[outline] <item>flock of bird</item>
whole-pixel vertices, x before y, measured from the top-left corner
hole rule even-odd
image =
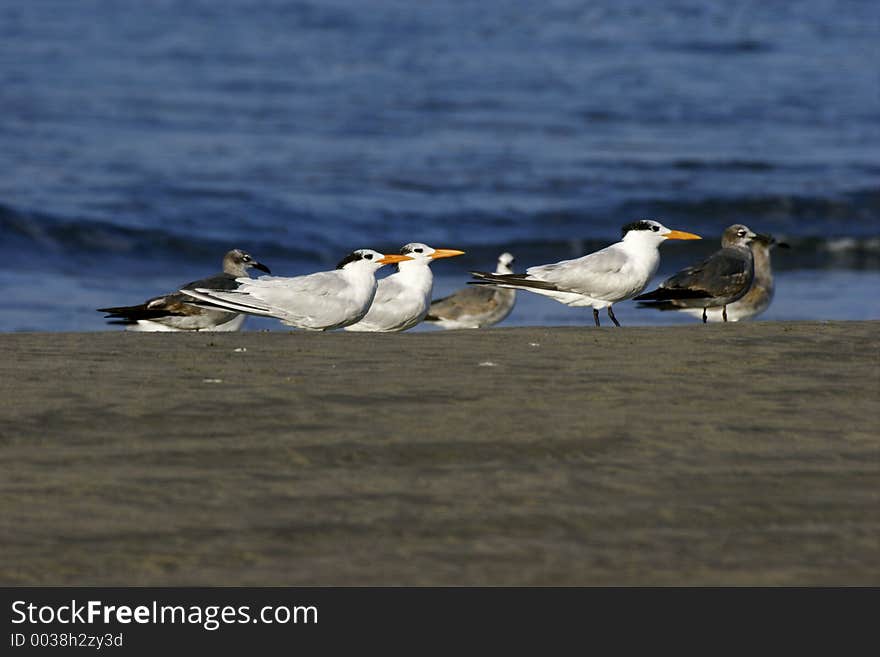
[[[600,310],[605,309],[610,320],[619,327],[612,304],[634,298],[643,307],[683,312],[701,317],[703,321],[738,321],[756,316],[768,308],[774,292],[769,249],[784,245],[739,223],[728,227],[722,235],[720,251],[664,280],[656,290],[643,293],[660,265],[659,246],[667,240],[701,240],[696,234],[667,228],[655,220],[640,220],[623,226],[621,240],[601,250],[573,259],[528,268],[524,274],[512,272],[513,255],[501,253],[495,272],[471,272],[476,280],[450,296],[432,301],[433,277],[430,267],[434,260],[462,255],[464,251],[434,248],[422,243],[407,243],[397,255],[362,248],[347,255],[334,270],[293,277],[271,276],[269,268],[238,248],[225,254],[222,273],[181,286],[178,291],[150,299],[139,305],[99,309],[113,323],[134,331],[239,331],[247,315],[270,317],[299,329],[374,332],[400,332],[425,322],[447,329],[490,327],[506,318],[513,309],[517,289],[543,295],[570,306],[592,308],[595,325],[600,326]],[[386,265],[396,264],[398,271],[378,281],[375,272]],[[262,270],[266,275],[251,279],[249,269]]]

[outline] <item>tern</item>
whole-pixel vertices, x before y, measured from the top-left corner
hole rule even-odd
[[[108,323],[124,325],[126,330],[143,332],[158,331],[198,331],[229,332],[239,330],[246,319],[244,314],[223,310],[202,308],[191,304],[192,298],[179,292],[169,294],[152,298],[139,305],[132,306],[98,309],[99,312],[110,313],[105,317],[114,320]],[[187,284],[183,287],[207,287],[219,289],[233,288],[237,278],[248,276],[248,269],[255,268],[270,274],[269,268],[253,259],[250,255],[239,249],[234,249],[225,254],[223,261],[223,271],[213,276]]]
[[[709,308],[720,308],[723,321],[728,322],[727,306],[745,296],[754,280],[754,257],[749,245],[758,235],[742,224],[735,224],[725,229],[721,240],[722,248],[698,264],[685,268],[662,282],[658,288],[648,293],[639,296],[635,299],[643,302],[639,307],[650,307],[656,303],[663,305],[670,301],[680,307],[701,309],[702,322],[707,322]]]
[[[775,289],[774,277],[771,266],[771,249],[776,248],[790,248],[787,243],[779,242],[771,236],[759,234],[749,244],[754,260],[754,276],[751,286],[745,295],[738,300],[727,306],[728,321],[734,322],[753,318],[764,312],[773,300]],[[702,316],[703,309],[682,307],[676,299],[664,302],[659,301],[639,303],[639,307],[652,307],[663,311],[672,310],[698,318]],[[708,322],[723,322],[723,308],[706,308]]]
[[[221,308],[261,316],[273,317],[290,326],[310,330],[330,330],[356,323],[366,315],[377,289],[376,271],[385,265],[413,259],[404,255],[386,255],[370,249],[360,249],[351,253],[338,264],[336,269],[297,277],[280,277],[264,276],[257,279],[236,278],[234,287],[218,289],[207,286],[188,286],[180,291],[210,308]]]
[[[471,286],[459,290],[448,296],[432,302],[425,321],[445,329],[474,329],[492,326],[504,320],[512,311],[515,303],[516,290],[489,286]],[[512,274],[511,265],[515,258],[509,253],[505,252],[499,256],[495,274]]]
[[[521,289],[547,296],[572,307],[592,306],[595,325],[600,327],[599,310],[605,308],[609,317],[616,326],[620,326],[612,310],[614,303],[632,298],[644,290],[658,268],[660,244],[669,239],[700,239],[699,235],[667,228],[654,220],[642,220],[623,225],[621,241],[593,253],[578,258],[545,265],[530,267],[525,274],[491,274],[483,272],[470,272],[476,277],[483,280],[469,283],[475,285],[494,285],[515,289]]]
[[[409,258],[399,263],[397,272],[379,281],[375,295],[367,313],[359,322],[346,326],[344,330],[363,332],[397,332],[409,329],[421,322],[428,312],[433,286],[433,277],[430,266],[434,260],[462,255],[464,251],[449,249],[435,249],[423,243],[410,243],[401,248],[400,253]]]

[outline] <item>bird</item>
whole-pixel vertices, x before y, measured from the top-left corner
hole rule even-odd
[[[366,315],[358,322],[344,327],[346,331],[365,332],[399,332],[409,329],[421,322],[428,312],[433,286],[433,277],[430,267],[433,260],[464,255],[464,251],[449,249],[435,249],[423,243],[413,242],[402,247],[400,253],[410,258],[397,264],[398,271],[378,281],[377,291]]]
[[[778,241],[771,235],[758,234],[749,244],[754,260],[754,277],[751,285],[745,295],[727,306],[728,321],[734,322],[754,318],[767,310],[773,298],[775,289],[770,253],[773,248],[790,248],[787,243]],[[639,303],[639,307],[649,307],[665,311],[672,310],[698,318],[702,317],[703,309],[683,307],[674,299],[664,302],[659,301]],[[713,322],[723,321],[723,308],[713,307],[705,309],[708,321]]]
[[[472,286],[463,288],[446,297],[432,301],[427,315],[424,321],[445,329],[472,329],[489,327],[503,321],[512,312],[516,298],[516,290],[489,286]],[[494,274],[513,274],[510,266],[514,260],[513,254],[506,252],[499,256]]]
[[[680,307],[701,309],[702,321],[707,323],[707,308],[721,308],[722,321],[728,321],[727,306],[743,297],[749,289],[754,279],[754,256],[748,244],[759,236],[743,224],[734,224],[724,230],[721,241],[722,248],[698,264],[685,268],[662,282],[658,288],[634,298],[643,302],[639,307],[650,307],[655,303],[664,304],[671,301]]]
[[[188,286],[180,291],[209,308],[221,308],[256,315],[276,318],[286,325],[307,330],[324,331],[340,328],[360,321],[367,313],[377,288],[376,271],[385,265],[411,260],[409,256],[392,254],[386,255],[371,249],[357,249],[340,261],[335,270],[318,272],[296,277],[280,277],[264,276],[257,279],[238,278],[231,288],[214,288],[207,286]]]
[[[152,298],[139,305],[98,309],[99,312],[110,313],[104,318],[114,320],[108,323],[123,325],[127,331],[150,332],[200,331],[223,332],[239,331],[244,322],[246,315],[228,310],[203,308],[192,304],[193,298],[180,292],[175,292]],[[206,287],[224,289],[233,287],[237,278],[248,276],[248,270],[252,268],[271,273],[267,266],[257,261],[249,254],[239,249],[233,249],[226,253],[223,259],[223,271],[210,277],[189,283],[182,287]]]
[[[659,245],[668,239],[692,240],[701,238],[696,234],[670,229],[656,221],[646,219],[628,223],[622,227],[622,240],[607,247],[579,258],[528,268],[525,274],[492,274],[484,272],[470,272],[480,281],[470,281],[471,285],[493,285],[515,289],[521,289],[550,297],[561,303],[575,307],[592,306],[595,325],[600,327],[599,310],[605,308],[609,317],[616,326],[621,326],[613,313],[612,304],[634,297],[644,290],[659,266]]]

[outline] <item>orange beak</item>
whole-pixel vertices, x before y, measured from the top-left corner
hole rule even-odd
[[[671,230],[665,237],[667,239],[691,240],[702,239],[699,235],[687,232],[675,230]]]
[[[385,264],[389,264],[398,263],[403,261],[412,260],[413,258],[404,255],[392,254],[387,254],[377,261],[378,263]]]
[[[466,252],[458,250],[450,249],[436,249],[434,253],[431,256],[432,259],[452,257],[462,255]]]

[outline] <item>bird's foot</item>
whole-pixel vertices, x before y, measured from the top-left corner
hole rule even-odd
[[[614,314],[611,306],[607,306],[607,313],[610,319],[611,319],[615,326],[619,327],[621,326]]]

